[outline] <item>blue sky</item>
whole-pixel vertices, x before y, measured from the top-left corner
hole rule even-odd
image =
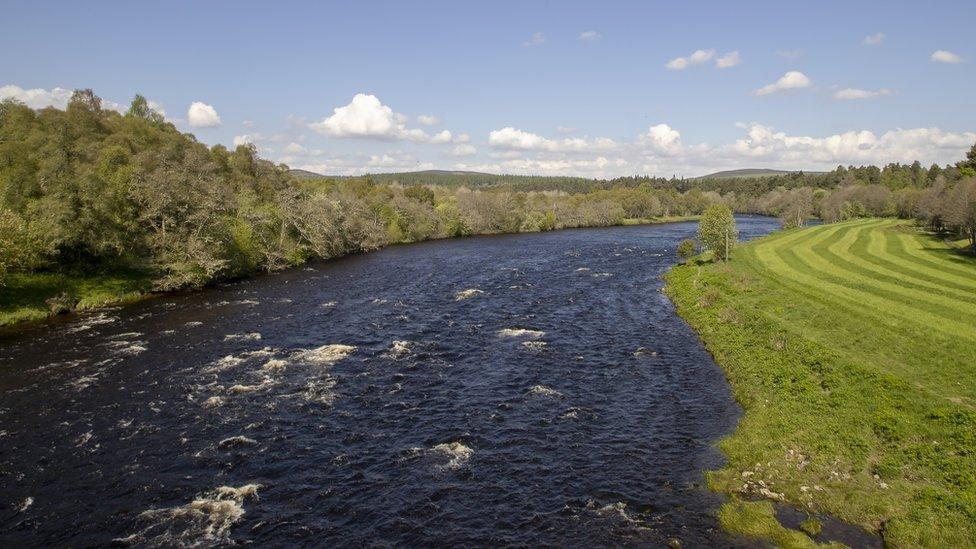
[[[69,3],[7,2],[0,45],[0,95],[17,97],[33,106],[63,105],[68,89],[90,87],[107,102],[123,105],[140,92],[165,109],[166,117],[207,144],[252,141],[266,158],[333,175],[432,168],[607,177],[639,173],[694,176],[720,169],[758,167],[805,169],[895,161],[952,162],[976,140],[976,79],[975,2],[520,2],[272,2]]]

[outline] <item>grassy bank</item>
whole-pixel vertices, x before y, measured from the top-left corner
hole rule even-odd
[[[5,286],[0,289],[0,326],[27,321],[43,319],[53,314],[48,300],[66,293],[68,303],[73,309],[80,310],[94,308],[137,300],[144,296],[151,286],[151,279],[146,274],[136,271],[116,271],[111,273],[93,274],[35,273],[17,273],[9,275]]]
[[[738,248],[729,264],[684,265],[670,271],[666,288],[681,314],[696,330],[725,372],[745,413],[735,433],[720,443],[729,461],[724,469],[709,474],[709,485],[734,497],[720,515],[725,527],[748,535],[757,514],[756,507],[737,503],[741,500],[758,498],[783,501],[812,512],[825,513],[881,534],[889,546],[968,547],[976,543],[976,260],[900,221],[872,219],[854,221],[778,233]]]

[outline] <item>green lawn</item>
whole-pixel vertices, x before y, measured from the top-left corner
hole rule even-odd
[[[9,275],[4,286],[0,288],[0,326],[31,320],[39,320],[50,316],[51,312],[45,300],[66,292],[77,301],[76,309],[87,309],[136,300],[145,295],[151,284],[151,278],[144,273],[136,271],[116,271],[102,274],[72,275],[60,273],[17,273]]]
[[[735,433],[720,443],[729,460],[725,468],[709,474],[710,486],[734,497],[723,509],[723,525],[744,534],[751,530],[735,517],[736,509],[756,510],[737,503],[741,499],[781,499],[801,508],[832,515],[882,534],[889,546],[976,547],[976,260],[902,221],[867,219],[781,232],[737,248],[730,263],[677,266],[668,276],[668,291],[680,313],[697,331],[724,370],[745,413]]]

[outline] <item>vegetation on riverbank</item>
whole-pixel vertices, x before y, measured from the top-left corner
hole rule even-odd
[[[739,504],[744,498],[783,501],[812,512],[826,513],[881,534],[889,546],[966,547],[976,541],[976,258],[962,250],[965,241],[949,243],[923,232],[909,222],[887,219],[863,219],[778,233],[738,247],[729,263],[694,263],[676,267],[667,275],[667,290],[682,317],[695,328],[728,377],[744,415],[735,433],[719,444],[729,459],[724,469],[709,474],[709,485],[734,497],[721,514],[728,525],[749,523],[743,513],[770,515]]]
[[[633,177],[604,181],[575,178],[513,178],[480,174],[449,174],[433,179],[371,177],[296,179],[288,167],[259,159],[252,145],[208,147],[178,130],[138,95],[125,114],[104,107],[91,90],[78,90],[64,109],[33,109],[11,100],[0,101],[0,298],[0,323],[38,317],[52,298],[51,310],[60,311],[134,297],[146,286],[155,292],[190,288],[301,264],[310,259],[336,257],[392,244],[467,235],[526,232],[694,218],[717,204],[738,212],[777,215],[788,228],[814,215],[828,220],[883,214],[920,217],[932,226],[968,234],[976,247],[976,209],[958,205],[976,204],[976,179],[966,179],[976,169],[976,147],[967,160],[946,168],[893,164],[883,167],[842,168],[820,175],[789,174],[731,184],[726,180]],[[137,285],[123,282],[139,272]]]

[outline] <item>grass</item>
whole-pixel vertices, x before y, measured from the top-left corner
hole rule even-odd
[[[729,460],[723,469],[708,474],[712,488],[739,497],[782,500],[812,512],[825,513],[881,534],[888,545],[896,547],[976,547],[976,259],[902,221],[870,219],[781,232],[739,247],[728,264],[691,264],[677,267],[669,273],[667,289],[679,312],[696,330],[725,372],[745,413],[735,433],[720,443]],[[736,498],[723,509],[730,529],[742,533],[757,510],[745,513]]]
[[[8,276],[5,287],[0,288],[0,326],[27,321],[44,319],[52,314],[50,308],[45,301],[66,292],[73,300],[77,300],[76,309],[87,309],[134,301],[146,296],[151,284],[151,278],[144,273],[137,271],[114,271],[109,273],[87,274],[82,275],[59,273],[15,273]]]

